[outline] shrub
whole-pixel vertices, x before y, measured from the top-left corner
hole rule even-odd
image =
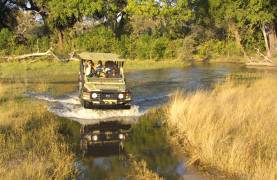
[[[13,33],[6,28],[5,28],[1,30],[0,33],[0,52],[2,51],[3,54],[7,54],[5,53],[8,52],[10,48],[11,48],[14,41],[13,39],[14,37],[13,38]]]
[[[99,28],[95,28],[83,34],[79,37],[76,39],[77,43],[77,48],[81,50],[89,51],[94,52],[106,52],[104,53],[114,52],[117,48],[117,43],[118,43],[114,33],[111,30],[104,27],[97,27]]]
[[[117,50],[116,50],[118,54],[120,54],[123,58],[127,58],[128,57],[132,59],[135,58],[135,54],[133,52],[134,46],[133,48],[134,44],[135,43],[132,43],[131,39],[132,38],[126,35],[122,35],[120,38],[120,40],[118,42]]]
[[[136,58],[143,59],[150,59],[151,55],[151,45],[152,37],[147,34],[145,34],[139,37],[139,38],[135,40],[135,52]]]
[[[239,55],[243,52],[242,51],[236,44],[235,41],[231,39],[231,40],[222,41],[215,39],[213,39],[205,42],[199,46],[198,47],[198,51],[199,55],[207,57],[211,56],[232,55]]]
[[[152,43],[151,54],[150,58],[153,59],[160,59],[164,58],[165,53],[168,43],[168,39],[164,37],[159,37],[161,38],[154,39]]]
[[[161,59],[165,57],[166,50],[169,43],[169,41],[168,39],[164,37],[156,38],[147,34],[145,34],[135,39],[135,54],[136,58],[141,59]]]
[[[202,56],[218,56],[224,54],[224,51],[225,47],[224,42],[219,40],[214,39],[210,39],[212,40],[209,40],[205,42],[198,47],[198,53]]]

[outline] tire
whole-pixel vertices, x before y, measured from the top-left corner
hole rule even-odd
[[[91,106],[89,102],[83,100],[83,107],[86,109],[90,109]]]
[[[124,109],[128,109],[127,110],[131,109],[131,105],[128,104],[124,104]]]
[[[87,140],[83,139],[81,139],[80,145],[80,149],[83,157],[87,152],[88,148],[88,144]]]
[[[83,88],[83,84],[80,80],[79,82],[79,98],[82,98]]]

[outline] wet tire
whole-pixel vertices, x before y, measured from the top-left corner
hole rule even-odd
[[[123,108],[127,109],[131,109],[131,105],[125,105],[125,107]]]
[[[89,109],[91,106],[91,104],[89,102],[85,101],[83,101],[83,106],[85,109]]]
[[[83,97],[82,96],[83,90],[84,85],[82,81],[79,81],[79,98]]]
[[[80,135],[82,136],[85,132],[85,126],[83,124],[80,129]]]
[[[82,155],[82,157],[83,155],[84,157],[87,152],[88,148],[88,144],[87,140],[83,139],[82,138],[80,144],[80,148]]]

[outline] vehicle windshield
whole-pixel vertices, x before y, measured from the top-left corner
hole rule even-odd
[[[110,60],[103,63],[101,60],[96,63],[91,60],[88,60],[83,62],[84,72],[87,79],[104,78],[121,78],[123,77],[122,70],[122,66],[121,66],[115,61]]]

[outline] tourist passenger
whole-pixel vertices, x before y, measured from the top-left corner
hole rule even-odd
[[[105,63],[104,74],[105,72],[105,77],[111,77],[112,73],[113,62],[111,61],[106,61]]]
[[[100,70],[99,69],[103,70],[103,64],[101,60],[99,61],[98,62],[96,68],[96,70]]]
[[[114,64],[113,69],[114,78],[115,77],[117,78],[120,77],[120,71],[118,67],[118,65]]]
[[[96,73],[98,76],[99,77],[105,77],[104,69],[102,61],[100,61],[102,60],[98,61],[98,63],[96,67]]]
[[[88,62],[85,66],[85,75],[88,77],[93,77],[95,74],[94,64],[91,60],[89,61]]]

